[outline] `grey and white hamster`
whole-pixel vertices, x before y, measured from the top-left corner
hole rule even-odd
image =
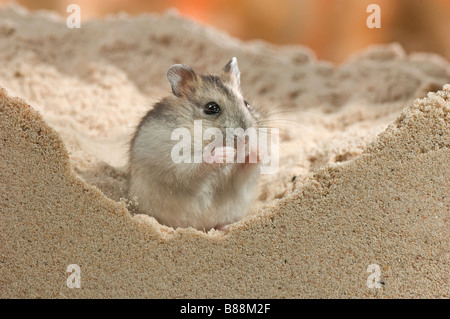
[[[234,161],[230,163],[224,159],[236,158],[237,139],[246,139],[243,135],[234,137],[233,147],[218,147],[211,153],[214,158],[223,158],[225,163],[206,163],[203,157],[200,163],[194,161],[186,162],[176,162],[173,158],[173,151],[179,141],[173,139],[173,134],[176,129],[185,128],[194,139],[195,131],[194,121],[201,121],[203,132],[209,128],[218,128],[223,134],[223,146],[227,141],[226,128],[257,128],[259,115],[243,98],[240,87],[240,73],[236,58],[232,58],[226,65],[220,75],[204,75],[198,74],[188,66],[177,64],[170,67],[167,73],[167,77],[171,85],[173,94],[161,100],[142,118],[131,141],[129,162],[130,178],[129,189],[131,198],[137,198],[139,212],[155,217],[162,224],[173,227],[191,227],[201,230],[208,230],[212,228],[226,230],[228,225],[237,221],[245,216],[254,197],[258,178],[260,174],[260,153],[258,149],[250,147],[246,152],[245,162]],[[189,156],[194,154],[195,144],[192,140]],[[200,145],[204,148],[211,142],[203,139]],[[251,154],[256,156],[256,161],[248,161]]]

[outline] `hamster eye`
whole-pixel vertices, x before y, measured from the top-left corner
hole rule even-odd
[[[210,102],[206,104],[204,108],[204,113],[208,115],[218,114],[222,111],[221,110],[218,104],[214,102]]]
[[[244,103],[247,108],[250,108],[250,104],[246,101],[244,99]]]

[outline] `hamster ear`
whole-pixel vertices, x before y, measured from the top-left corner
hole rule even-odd
[[[175,64],[169,68],[167,73],[167,77],[171,85],[173,94],[178,97],[184,96],[193,92],[196,86],[197,76],[195,72],[188,66],[179,64]]]
[[[224,68],[224,75],[225,79],[231,83],[233,85],[238,88],[240,87],[240,73],[236,57],[233,57],[226,65]]]

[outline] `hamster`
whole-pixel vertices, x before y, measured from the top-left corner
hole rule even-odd
[[[185,65],[177,64],[170,67],[167,74],[173,94],[160,100],[141,120],[131,141],[129,156],[129,191],[131,198],[136,198],[139,212],[155,217],[162,224],[173,227],[192,227],[199,230],[208,230],[212,228],[227,230],[229,225],[243,218],[246,214],[255,194],[255,190],[260,173],[261,150],[249,144],[247,136],[237,134],[231,137],[226,134],[227,128],[258,129],[260,114],[243,99],[240,87],[240,73],[235,56],[225,66],[220,75],[202,75]],[[193,159],[196,146],[193,135],[199,136],[194,123],[202,125],[201,135],[209,128],[218,129],[223,135],[222,146],[215,146],[209,156],[202,157],[200,163]],[[179,141],[173,138],[176,130],[181,128],[188,132],[192,138],[183,161],[174,161],[173,155],[179,155],[174,149]],[[238,141],[243,142],[246,147],[245,162],[236,160],[237,147]],[[201,147],[205,150],[211,140],[201,139]],[[253,156],[256,160],[249,160]]]

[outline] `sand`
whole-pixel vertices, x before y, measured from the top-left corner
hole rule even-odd
[[[0,10],[0,224],[0,298],[439,298],[449,298],[450,136],[450,84],[450,67],[447,61],[433,54],[407,53],[396,43],[369,47],[338,66],[317,60],[309,49],[301,46],[277,47],[258,41],[242,42],[212,28],[199,25],[172,12],[163,15],[119,16],[85,22],[80,29],[67,29],[64,18],[46,12],[30,13],[19,7],[8,7]],[[256,107],[272,110],[273,126],[281,128],[280,167],[276,174],[261,176],[258,196],[248,217],[232,226],[228,233],[213,230],[206,233],[192,229],[174,229],[163,226],[147,215],[136,214],[132,201],[127,196],[127,143],[140,118],[159,98],[171,92],[165,74],[170,64],[183,63],[205,72],[218,72],[233,55],[238,58],[244,95]],[[78,264],[81,270],[81,288],[67,288],[68,264]],[[381,288],[368,288],[369,264],[379,265]]]

